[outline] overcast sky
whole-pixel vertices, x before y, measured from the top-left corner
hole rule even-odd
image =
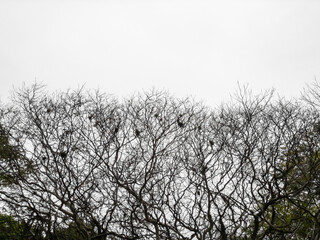
[[[279,94],[289,97],[298,96],[306,83],[312,83],[315,78],[320,78],[320,0],[218,0],[86,0],[0,0],[0,98],[5,102],[13,86],[20,87],[23,82],[29,84],[35,81],[44,83],[52,90],[74,88],[85,84],[87,88],[99,88],[104,92],[122,96],[151,88],[164,89],[179,97],[191,95],[211,105],[215,105],[228,98],[237,87],[237,83],[248,84],[256,92],[262,89],[275,88]]]

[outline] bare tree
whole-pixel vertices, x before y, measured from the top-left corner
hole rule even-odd
[[[87,93],[82,90],[48,95],[41,86],[35,86],[18,91],[12,109],[2,117],[1,124],[10,138],[11,144],[19,149],[20,155],[10,162],[1,160],[1,168],[15,177],[11,185],[2,188],[0,198],[10,212],[33,224],[46,239],[57,239],[59,229],[71,227],[84,239],[271,239],[294,237],[301,224],[297,219],[287,222],[282,209],[295,208],[318,224],[319,211],[317,198],[306,198],[307,191],[317,191],[315,184],[318,167],[318,145],[319,132],[315,131],[319,118],[316,112],[301,107],[296,103],[272,100],[272,91],[254,96],[246,88],[240,89],[233,102],[213,110],[189,99],[177,100],[166,93],[154,91],[136,95],[121,102],[99,92]],[[300,182],[293,185],[294,175],[299,176]],[[307,200],[313,210],[305,206]]]
[[[320,84],[315,78],[315,80],[311,85],[307,85],[302,92],[301,97],[302,101],[306,103],[314,108],[315,108],[319,109],[320,103]]]

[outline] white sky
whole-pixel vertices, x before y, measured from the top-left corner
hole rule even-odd
[[[57,0],[0,0],[0,96],[2,101],[6,101],[13,86],[20,87],[24,83],[34,83],[35,79],[47,85],[50,90],[73,88],[86,84],[86,88],[99,88],[104,92],[125,96],[136,91],[147,90],[152,88],[165,89],[179,97],[192,95],[199,100],[203,100],[209,105],[215,105],[228,98],[237,89],[237,82],[248,83],[255,92],[274,87],[281,96],[298,96],[305,84],[320,78],[320,0],[210,0]]]

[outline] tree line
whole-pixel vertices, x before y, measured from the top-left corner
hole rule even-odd
[[[191,99],[178,99],[165,92],[153,90],[121,100],[99,92],[88,92],[83,89],[49,94],[44,87],[36,84],[16,91],[11,103],[0,107],[0,201],[2,212],[0,216],[0,239],[95,239],[99,240],[116,239],[178,239],[183,240],[228,239],[320,239],[320,154],[319,150],[320,128],[319,107],[320,85],[316,84],[303,92],[303,100],[287,100],[273,97],[273,90],[254,95],[246,88],[240,88],[229,103],[213,109]]]

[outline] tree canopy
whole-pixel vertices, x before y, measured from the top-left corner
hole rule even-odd
[[[111,96],[97,92],[87,92],[83,89],[49,94],[39,84],[17,91],[10,107],[2,106],[3,113],[0,120],[0,169],[2,184],[0,191],[0,200],[6,212],[29,227],[30,237],[46,239],[195,239],[319,239],[320,223],[319,195],[320,191],[319,114],[315,106],[297,101],[275,100],[270,92],[253,95],[245,88],[239,90],[232,102],[213,109],[189,99],[177,99],[167,93],[154,90],[132,96],[121,101]]]

